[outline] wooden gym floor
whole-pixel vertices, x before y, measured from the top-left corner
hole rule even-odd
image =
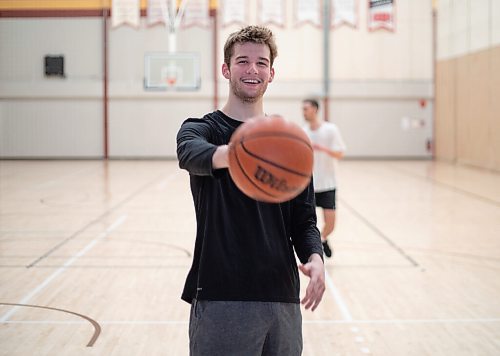
[[[195,230],[195,222],[187,173],[178,169],[175,161],[0,161],[0,355],[188,355],[188,306],[179,297],[190,264]],[[485,171],[428,161],[342,161],[340,165],[340,188],[338,194],[338,225],[333,239],[336,256],[327,262],[327,289],[322,303],[315,313],[304,311],[304,355],[500,355],[500,175]]]

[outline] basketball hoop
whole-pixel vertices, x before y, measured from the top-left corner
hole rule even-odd
[[[167,85],[171,87],[174,86],[177,80],[178,79],[174,77],[172,78],[166,78]]]
[[[172,87],[176,84],[178,79],[182,79],[182,68],[179,68],[174,61],[169,61],[167,65],[161,68],[161,75],[164,82],[166,82],[166,83],[168,87]]]
[[[165,53],[160,52],[154,53],[145,53],[145,65],[144,88],[147,90],[199,90],[201,81],[200,74],[200,61],[198,53],[181,53],[177,52],[177,31],[179,27],[189,0],[149,0],[154,1],[166,27],[168,38],[168,51]]]

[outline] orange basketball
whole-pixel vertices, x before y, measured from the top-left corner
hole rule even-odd
[[[231,138],[229,148],[229,172],[233,180],[239,189],[248,196],[259,201],[274,203],[280,203],[294,198],[306,188],[310,181],[312,175],[313,161],[313,150],[307,134],[297,125],[286,120],[282,117],[277,115],[266,117],[253,118],[244,123],[236,130]]]

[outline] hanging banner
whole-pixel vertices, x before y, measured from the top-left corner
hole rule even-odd
[[[116,27],[123,24],[127,24],[134,27],[139,27],[140,17],[140,0],[112,0],[112,27]]]
[[[373,31],[379,29],[386,29],[391,31],[395,31],[395,7],[394,0],[369,0],[368,25],[368,30]]]
[[[222,0],[222,25],[225,27],[229,26],[233,24],[238,24],[243,26],[248,23],[248,5],[247,0]]]
[[[308,23],[314,26],[321,27],[322,22],[321,17],[322,12],[321,9],[321,0],[295,0],[294,13],[294,26],[299,26]]]
[[[164,9],[168,6],[168,0],[148,0],[147,5],[147,24],[150,25],[161,24],[165,24],[165,16],[169,15],[163,13]]]
[[[259,0],[258,11],[258,22],[262,25],[266,25],[273,24],[284,28],[286,18],[285,13],[285,0]]]
[[[356,28],[358,27],[358,0],[333,0],[331,8],[331,27],[336,28],[341,26],[345,24],[346,25]]]
[[[186,4],[185,10],[183,15],[182,24],[183,28],[195,26],[204,27],[209,27],[210,23],[209,16],[209,0],[189,0]]]

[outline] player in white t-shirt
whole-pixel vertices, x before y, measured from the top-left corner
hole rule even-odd
[[[332,252],[327,239],[329,235],[333,232],[335,225],[336,195],[336,188],[337,186],[335,172],[338,159],[343,158],[346,147],[339,130],[335,124],[323,120],[318,117],[319,104],[317,100],[313,99],[305,99],[303,102],[303,115],[308,124],[304,129],[312,141],[314,152],[314,167],[313,171],[314,187],[317,206],[323,209],[324,225],[321,232],[321,236],[324,252],[327,257],[332,257]]]

